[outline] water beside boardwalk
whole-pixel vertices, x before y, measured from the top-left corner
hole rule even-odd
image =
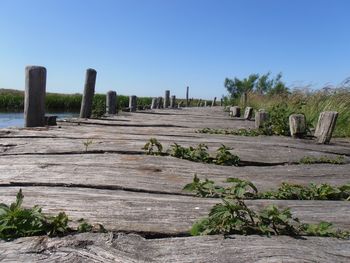
[[[17,113],[11,112],[5,112],[1,113],[0,111],[0,128],[13,127],[23,127],[24,125],[24,117],[23,112],[15,112]],[[67,112],[62,112],[58,113],[47,113],[47,115],[55,115],[59,118],[77,117],[79,113]]]

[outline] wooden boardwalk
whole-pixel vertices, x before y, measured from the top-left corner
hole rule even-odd
[[[230,118],[221,107],[207,108],[187,108],[176,110],[156,110],[123,114],[119,116],[96,120],[71,119],[49,128],[0,129],[0,202],[11,203],[20,187],[24,191],[24,206],[40,205],[47,214],[64,211],[73,219],[85,218],[91,223],[100,223],[115,234],[83,234],[52,239],[45,237],[22,238],[11,242],[0,242],[0,261],[46,261],[139,262],[247,262],[255,261],[270,262],[350,262],[350,241],[330,238],[307,237],[300,239],[283,236],[269,238],[256,236],[236,236],[226,239],[220,236],[192,237],[185,236],[192,224],[201,217],[206,216],[210,208],[221,200],[198,198],[182,190],[183,186],[191,181],[195,173],[201,178],[209,178],[221,184],[228,176],[251,180],[261,190],[269,190],[277,187],[283,182],[303,184],[314,183],[328,183],[338,185],[350,182],[350,141],[346,139],[333,139],[331,145],[317,145],[315,141],[272,136],[245,137],[241,136],[201,134],[194,131],[203,128],[253,128],[254,122]],[[232,152],[240,156],[243,167],[228,167],[209,164],[196,163],[167,156],[148,156],[140,149],[152,137],[156,137],[166,149],[175,142],[185,146],[206,143],[212,152],[223,144],[233,148]],[[350,229],[350,201],[307,201],[251,200],[247,204],[258,209],[272,203],[282,207],[290,207],[294,215],[307,222],[329,221],[341,229]],[[305,156],[319,157],[323,156],[334,157],[345,156],[345,165],[324,164],[300,165],[299,160]],[[84,144],[87,140],[93,140],[86,152]]]

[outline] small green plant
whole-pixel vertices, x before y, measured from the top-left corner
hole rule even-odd
[[[148,155],[162,155],[163,153],[163,147],[161,143],[155,138],[151,138],[144,146],[142,149],[145,150]],[[156,151],[155,149],[156,147]]]
[[[56,216],[52,217],[48,217],[43,214],[41,208],[35,206],[29,209],[22,208],[23,197],[22,190],[20,189],[16,197],[16,201],[9,206],[5,204],[1,203],[0,206],[0,239],[10,239],[29,236],[47,234],[51,236],[63,235],[69,231],[68,224],[68,218],[64,212],[60,213]]]
[[[23,208],[22,205],[24,197],[21,188],[16,196],[16,201],[10,204],[9,206],[3,203],[0,203],[0,239],[9,240],[21,237],[35,236],[38,235],[61,236],[75,231],[68,225],[69,221],[70,221],[66,213],[62,212],[55,216],[48,216],[42,213],[42,209],[37,206],[30,208]],[[92,226],[87,223],[84,219],[79,219],[80,224],[77,230],[79,232],[83,232],[92,231]],[[102,225],[99,225],[101,230],[105,231]]]
[[[318,158],[309,156],[305,156],[298,162],[301,164],[317,164],[321,163],[338,164],[343,164],[345,163],[345,159],[344,156],[331,157],[323,156],[322,156]]]
[[[85,152],[88,152],[88,148],[93,142],[93,140],[91,139],[87,139],[84,143],[83,141],[83,145],[85,146]]]
[[[280,235],[299,236],[303,235],[326,236],[341,238],[349,238],[350,234],[348,231],[334,230],[331,223],[325,222],[321,222],[317,224],[312,224],[300,223],[299,219],[294,217],[288,207],[282,210],[274,205],[270,205],[257,212],[249,208],[242,199],[230,200],[222,199],[222,203],[217,204],[212,207],[209,213],[208,217],[201,219],[194,223],[190,231],[191,235],[204,235],[221,234],[225,235],[238,234],[249,235],[254,234],[270,236],[273,235]]]
[[[240,158],[236,155],[234,155],[228,150],[231,150],[231,148],[227,147],[224,145],[221,146],[221,147],[217,149],[216,155],[213,161],[215,164],[229,166],[238,166],[240,162]]]
[[[303,185],[291,184],[283,182],[277,190],[263,192],[259,192],[256,186],[251,181],[234,178],[229,178],[225,181],[231,185],[225,187],[216,185],[213,181],[207,179],[201,180],[195,175],[192,183],[185,186],[183,190],[193,192],[196,196],[205,197],[215,197],[235,199],[267,199],[290,200],[350,200],[350,184],[345,184],[341,186],[334,186],[327,184],[315,184],[311,183],[305,186]]]
[[[79,225],[77,229],[77,230],[79,233],[90,232],[93,230],[93,226],[87,222],[84,218],[80,218],[78,221]]]

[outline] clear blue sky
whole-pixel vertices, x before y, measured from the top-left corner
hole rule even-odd
[[[251,73],[282,72],[288,85],[297,83],[312,84],[319,87],[327,83],[337,84],[350,75],[350,1],[345,0],[166,0],[7,0],[0,0],[0,88],[24,89],[24,69],[26,65],[42,65],[48,69],[47,91],[71,93],[82,92],[85,70],[90,67],[94,68],[98,71],[96,92],[101,93],[111,90],[127,95],[150,96],[163,95],[165,89],[169,89],[179,97],[185,97],[185,86],[190,86],[190,96],[206,98],[219,97],[226,92],[223,84],[225,77],[244,77]]]

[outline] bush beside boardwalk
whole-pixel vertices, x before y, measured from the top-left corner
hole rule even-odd
[[[253,92],[248,93],[247,104],[255,109],[264,109],[268,110],[277,105],[281,106],[291,113],[301,113],[305,114],[307,122],[312,126],[315,127],[320,113],[324,111],[337,111],[339,114],[334,133],[334,137],[350,137],[350,127],[349,123],[350,119],[350,94],[349,90],[343,89],[336,89],[338,90],[326,91],[319,91],[311,92],[295,91],[289,94],[279,95],[263,95]],[[224,103],[227,105],[241,105],[240,98],[231,100],[226,98]]]

